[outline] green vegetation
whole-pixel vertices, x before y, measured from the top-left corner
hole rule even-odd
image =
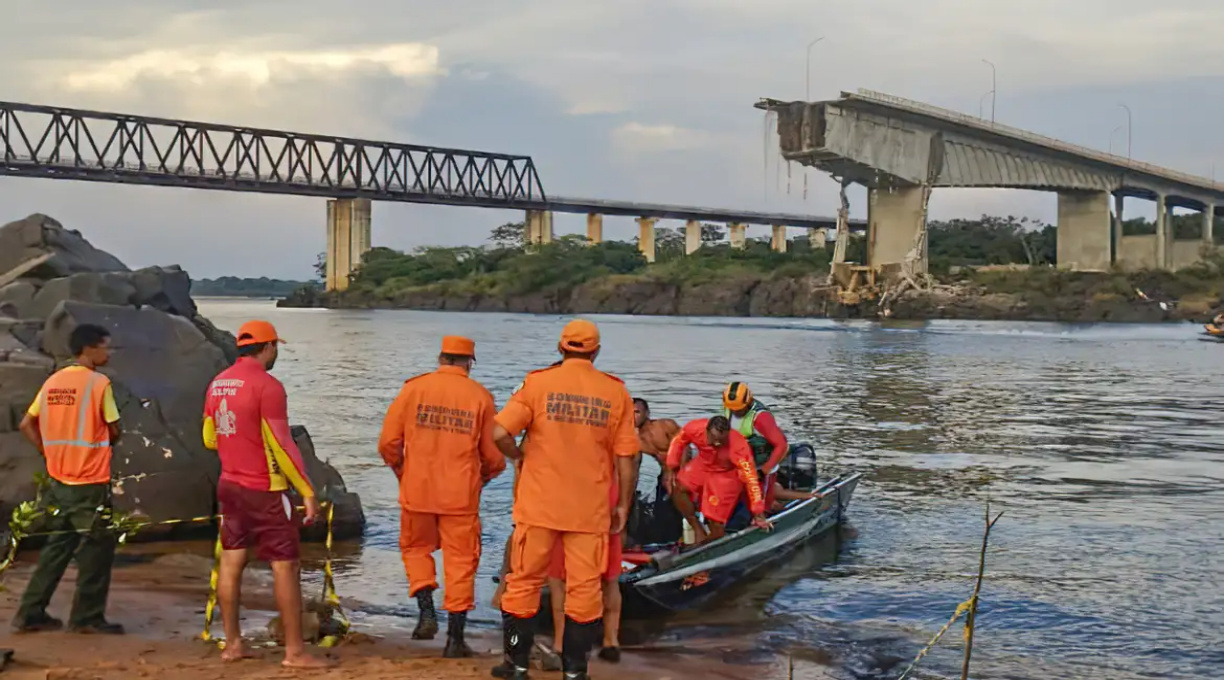
[[[367,253],[349,288],[352,294],[392,300],[402,293],[435,286],[452,293],[506,296],[571,289],[593,279],[617,275],[632,275],[678,283],[700,283],[736,275],[800,276],[827,272],[832,249],[810,249],[805,237],[791,242],[788,254],[774,253],[764,240],[749,240],[743,250],[733,250],[724,240],[724,230],[712,225],[703,225],[703,247],[692,256],[684,256],[684,234],[678,230],[661,228],[656,231],[656,263],[648,264],[634,242],[609,241],[592,245],[581,236],[564,236],[546,245],[524,246],[522,223],[509,223],[492,230],[490,247],[423,247],[406,254],[386,248],[375,248]]]
[[[215,279],[192,280],[192,294],[198,296],[257,297],[283,297],[304,286],[313,286],[317,284],[276,279],[270,279],[266,277],[254,278],[241,278],[228,276]]]
[[[790,240],[787,253],[773,253],[767,239],[749,239],[743,249],[731,249],[720,226],[702,225],[703,248],[686,256],[683,230],[661,228],[656,231],[656,262],[648,265],[634,242],[606,242],[592,246],[581,236],[564,236],[547,245],[525,246],[523,223],[507,223],[492,230],[489,246],[476,247],[422,247],[408,253],[378,247],[367,253],[346,295],[370,304],[393,303],[416,292],[507,298],[529,294],[563,293],[598,278],[616,284],[637,281],[692,286],[738,280],[790,279],[828,274],[834,243],[813,249],[806,236]],[[1136,287],[1166,298],[1216,295],[1224,291],[1224,258],[1210,258],[1208,262],[1176,273],[1155,272],[1099,274],[1056,271],[1057,233],[1056,227],[1022,218],[987,216],[971,220],[932,221],[929,226],[930,271],[944,281],[975,282],[980,290],[1039,296],[1081,295],[1134,297]],[[1202,224],[1196,215],[1175,217],[1173,225],[1180,238],[1194,238]],[[851,238],[846,259],[862,263],[867,245],[862,235]],[[1023,271],[970,271],[984,265],[1031,265]],[[1141,220],[1127,220],[1124,233],[1144,233],[1152,225]]]

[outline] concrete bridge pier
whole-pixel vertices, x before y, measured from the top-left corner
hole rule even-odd
[[[1210,246],[1214,246],[1214,236],[1213,232],[1214,226],[1214,219],[1216,207],[1214,204],[1208,203],[1205,207],[1202,217],[1202,239],[1205,245]]]
[[[701,233],[701,223],[696,220],[687,220],[685,228],[685,251],[686,255],[691,255],[701,248],[702,244]]]
[[[1123,234],[1124,210],[1124,196],[1120,194],[1114,194],[1114,209],[1112,226],[1113,230],[1113,240],[1112,263],[1121,265],[1124,259],[1122,254]]]
[[[774,252],[783,253],[787,252],[787,238],[786,227],[781,225],[772,225],[771,248]]]
[[[1111,233],[1113,228],[1111,223],[1110,194],[1106,191],[1063,191],[1058,193],[1057,250],[1057,268],[1066,269],[1100,271],[1109,270],[1111,263]]]
[[[1213,220],[1215,208],[1213,204],[1205,203],[1201,213],[1201,228],[1199,238],[1182,240],[1176,239],[1176,234],[1171,234],[1169,253],[1170,260],[1169,267],[1172,270],[1182,269],[1202,261],[1205,248],[1214,248]]]
[[[738,249],[743,250],[746,246],[746,225],[741,223],[728,224],[728,228],[730,244],[733,249]]]
[[[529,245],[539,245],[553,242],[553,215],[552,211],[527,210],[525,222],[525,242]]]
[[[1167,270],[1169,266],[1170,235],[1169,222],[1169,209],[1166,196],[1163,192],[1157,195],[1155,247],[1155,268],[1161,270]]]
[[[590,245],[602,243],[603,239],[603,218],[602,214],[596,213],[588,213],[587,218],[587,238]]]
[[[653,263],[656,259],[655,236],[655,225],[658,218],[650,217],[641,217],[636,219],[639,225],[639,249],[648,263]]]
[[[361,263],[362,256],[371,249],[371,200],[360,199],[336,199],[327,201],[327,243],[325,259],[326,276],[325,291],[342,291],[348,288],[351,276]]]
[[[868,265],[875,268],[904,262],[926,221],[923,188],[919,186],[874,188],[869,191],[868,210]],[[927,254],[923,252],[914,267],[914,272],[926,272]]]

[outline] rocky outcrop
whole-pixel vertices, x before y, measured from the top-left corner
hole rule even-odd
[[[97,324],[112,331],[113,360],[102,370],[112,378],[123,434],[114,449],[115,505],[120,511],[139,512],[155,521],[209,516],[215,513],[215,487],[219,469],[216,453],[204,449],[201,438],[203,401],[209,381],[237,358],[234,337],[200,316],[192,299],[188,274],[177,267],[155,267],[133,271],[49,218],[37,215],[0,228],[0,276],[35,259],[43,260],[0,290],[0,343],[0,512],[6,513],[15,504],[32,497],[34,474],[44,469],[42,459],[15,429],[45,378],[69,360],[68,336],[79,323]],[[361,536],[365,519],[357,496],[348,492],[338,472],[318,458],[304,426],[292,429],[322,498],[336,502],[336,537]],[[179,525],[142,531],[140,537],[162,537],[200,529],[201,525]]]

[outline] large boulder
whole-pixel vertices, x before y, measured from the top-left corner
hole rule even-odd
[[[31,273],[35,278],[48,279],[84,272],[128,271],[127,267],[115,257],[92,246],[78,231],[66,229],[54,219],[42,214],[34,214],[20,221],[9,223],[0,229],[0,274],[16,268],[22,263],[48,253],[51,258]]]
[[[320,498],[335,505],[333,517],[333,533],[335,538],[342,539],[362,536],[365,524],[365,518],[359,498],[356,494],[348,491],[343,480],[337,471],[327,462],[319,459],[309,434],[305,427],[293,426],[291,432],[307,466],[307,472]],[[321,522],[309,531],[310,538],[321,538],[320,533],[325,531],[325,526]]]
[[[43,285],[23,311],[23,316],[44,319],[48,318],[59,304],[67,300],[72,300],[111,305],[127,305],[131,303],[136,291],[128,272],[116,273],[80,273],[69,276],[52,279]]]
[[[172,422],[200,423],[205,394],[209,381],[228,366],[223,352],[209,342],[189,320],[153,309],[64,301],[48,317],[42,341],[44,352],[60,361],[72,359],[68,346],[68,336],[77,325],[89,323],[103,327],[111,332],[114,349],[110,362],[104,372],[123,384],[141,399],[157,399],[166,418]],[[199,440],[199,428],[192,438]]]
[[[29,308],[39,287],[31,280],[16,280],[0,288],[0,307],[5,307],[11,310],[10,316],[17,318],[28,316]]]
[[[32,496],[34,474],[45,469],[42,458],[15,429],[42,384],[57,366],[71,361],[68,339],[75,326],[88,322],[111,330],[113,351],[111,362],[101,370],[112,379],[123,432],[115,447],[114,465],[116,509],[142,514],[156,521],[214,516],[219,463],[215,452],[204,449],[201,434],[204,397],[209,381],[237,359],[235,338],[200,315],[190,295],[190,276],[177,266],[128,270],[119,260],[92,247],[78,232],[67,230],[49,217],[36,215],[0,228],[0,514]],[[365,519],[358,497],[347,490],[333,467],[318,459],[305,427],[292,430],[322,499],[336,503],[335,535],[340,539],[362,535]],[[138,536],[148,538],[213,529],[207,523],[166,525],[143,530]]]

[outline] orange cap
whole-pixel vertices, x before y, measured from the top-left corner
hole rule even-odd
[[[446,354],[475,357],[475,342],[468,338],[460,336],[446,336],[442,338],[441,349],[441,353]]]
[[[279,337],[275,328],[271,323],[261,320],[253,320],[245,323],[240,327],[237,337],[237,346],[241,347],[254,344],[274,342],[281,343],[286,342]]]
[[[563,351],[570,351],[582,353],[592,353],[600,348],[600,332],[594,323],[581,319],[577,319],[568,323],[562,331],[559,349]]]

